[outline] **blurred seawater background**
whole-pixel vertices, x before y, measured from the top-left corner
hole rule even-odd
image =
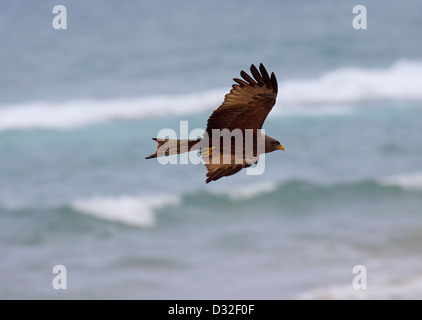
[[[359,2],[308,1],[299,5],[293,1],[124,1],[0,1],[0,249],[0,298],[49,298],[200,299],[263,299],[298,298],[380,299],[422,298],[422,63],[422,2],[415,0],[391,3],[375,0]],[[264,126],[267,134],[280,140],[287,150],[267,155],[265,172],[258,177],[241,173],[206,185],[204,165],[163,165],[144,158],[156,149],[152,140],[163,127],[179,131],[179,120],[188,120],[190,129],[205,128],[208,116],[222,101],[240,70],[261,62],[278,76],[279,97]],[[54,291],[52,268],[59,264],[67,267],[68,290]],[[355,30],[352,26],[354,5],[367,6],[368,30]],[[368,290],[354,290],[352,285],[354,265],[367,267]],[[67,8],[67,30],[54,30],[52,8],[59,3]]]

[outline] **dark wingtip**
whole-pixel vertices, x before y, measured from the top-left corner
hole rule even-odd
[[[249,85],[254,86],[257,84],[254,79],[243,70],[240,73],[241,76]]]
[[[249,85],[244,81],[242,80],[237,78],[233,78],[233,81],[240,85],[241,87]]]
[[[271,81],[273,88],[274,92],[278,93],[278,85],[276,77],[273,71],[271,74]]]
[[[263,79],[261,74],[254,64],[252,64],[250,68],[251,73],[255,80],[258,84],[259,86],[263,86],[265,85],[265,81]]]
[[[262,73],[267,73],[266,69],[263,64],[262,61],[259,65],[259,69],[262,75],[264,74]]]
[[[260,63],[259,69],[261,73],[261,74],[266,86],[269,88],[272,88],[272,86],[270,78],[266,69],[262,63]]]

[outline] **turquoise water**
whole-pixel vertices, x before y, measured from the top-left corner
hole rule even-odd
[[[418,0],[386,5],[381,1],[365,1],[368,13],[368,30],[353,30],[353,3],[323,1],[298,5],[291,1],[197,3],[193,2],[100,1],[64,3],[68,14],[68,30],[54,30],[51,24],[54,1],[1,2],[0,22],[0,152],[0,298],[37,298],[214,299],[422,298],[422,140],[422,90],[419,83],[422,78],[422,6]],[[265,173],[255,177],[242,172],[206,185],[204,165],[164,165],[144,158],[156,149],[152,140],[163,127],[179,131],[180,120],[188,120],[190,129],[204,128],[209,115],[221,102],[239,71],[261,62],[278,76],[279,88],[278,101],[264,125],[267,134],[281,141],[287,150],[269,154],[265,159]],[[354,265],[367,267],[368,290],[354,290],[352,285]],[[53,266],[64,265],[67,270],[67,290],[53,290]]]

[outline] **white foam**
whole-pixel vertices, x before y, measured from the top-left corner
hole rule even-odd
[[[278,101],[283,104],[332,103],[347,103],[365,100],[394,99],[422,99],[422,88],[420,85],[420,79],[422,79],[422,62],[399,61],[390,67],[385,69],[343,68],[337,70],[331,71],[317,78],[282,82],[279,86]]]
[[[351,106],[335,104],[336,105],[320,106],[316,106],[318,107],[308,105],[308,106],[297,105],[291,106],[293,105],[286,105],[275,108],[272,113],[273,115],[288,116],[312,117],[333,116],[345,116],[353,114],[354,110]]]
[[[276,109],[287,114],[305,115],[312,116],[330,114],[345,114],[350,113],[350,109],[345,108],[342,104],[364,100],[385,99],[422,99],[422,88],[419,83],[422,78],[422,62],[400,61],[390,67],[383,69],[345,68],[327,72],[319,77],[310,79],[288,80],[279,83],[279,90]],[[26,129],[37,128],[51,129],[70,128],[92,123],[109,121],[115,119],[135,119],[173,114],[188,114],[212,110],[220,105],[229,88],[196,93],[180,95],[139,97],[135,99],[70,101],[57,103],[49,102],[34,102],[22,104],[4,106],[0,107],[0,130]],[[324,104],[318,108],[317,104]]]
[[[388,177],[378,179],[377,181],[380,185],[387,186],[396,186],[404,189],[411,190],[418,190],[422,191],[422,173],[413,173],[409,174],[406,174],[396,175]]]
[[[101,219],[120,222],[129,225],[141,227],[149,227],[155,225],[155,217],[154,210],[171,205],[177,205],[181,202],[181,198],[179,196],[171,195],[155,195],[153,196],[130,196],[108,197],[103,197],[99,196],[86,199],[77,200],[72,203],[71,207],[81,213],[87,214]]]
[[[257,183],[238,186],[232,186],[229,188],[214,189],[210,189],[211,193],[219,195],[224,195],[235,201],[252,198],[262,194],[272,192],[277,189],[277,184],[272,181],[262,181]]]
[[[418,297],[422,297],[422,275],[420,274],[410,276],[401,278],[393,279],[389,281],[377,284],[368,283],[367,288],[365,289],[354,289],[351,283],[347,285],[338,285],[316,288],[298,295],[297,299],[310,300],[372,300],[376,299],[380,300],[395,299],[414,299]]]
[[[215,108],[222,100],[224,96],[224,91],[210,91],[197,94],[193,94],[170,96],[147,97],[134,99],[108,100],[93,100],[69,101],[60,103],[44,102],[36,102],[5,107],[0,109],[0,130],[25,129],[35,128],[50,129],[64,129],[93,123],[109,121],[115,119],[134,119],[165,115],[194,113],[209,109]]]

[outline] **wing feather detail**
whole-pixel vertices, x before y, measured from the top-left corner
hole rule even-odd
[[[220,107],[214,111],[208,120],[207,127],[208,134],[212,135],[212,129],[226,129],[233,130],[238,128],[242,130],[247,129],[261,129],[264,122],[269,113],[272,109],[275,103],[278,89],[276,77],[273,72],[270,77],[264,66],[260,63],[259,70],[252,64],[250,69],[252,76],[242,70],[240,73],[242,79],[234,78],[235,84],[233,84],[231,91],[226,95],[224,100]]]

